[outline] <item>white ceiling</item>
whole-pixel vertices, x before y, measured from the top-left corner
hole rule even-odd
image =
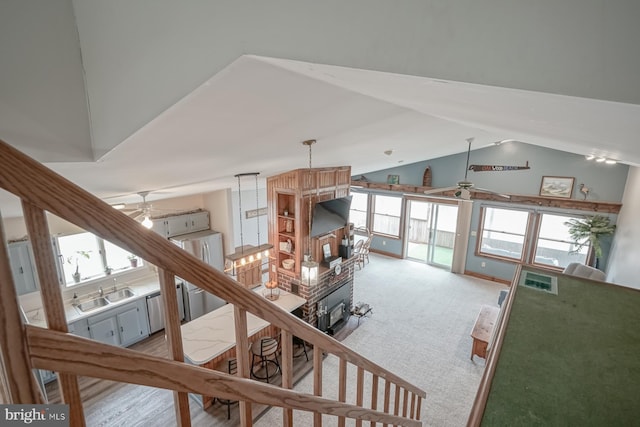
[[[300,142],[307,139],[317,139],[313,149],[313,166],[350,165],[355,175],[466,151],[466,138],[475,137],[474,148],[480,148],[499,140],[511,139],[574,153],[602,155],[635,166],[640,165],[640,148],[638,144],[640,106],[636,105],[503,88],[248,55],[239,58],[125,140],[97,161],[48,163],[50,167],[94,194],[111,202],[139,202],[138,191],[151,191],[148,201],[235,187],[238,182],[232,177],[237,173],[258,172],[265,177],[285,171],[308,166],[308,151]],[[2,194],[3,216],[19,216],[19,205]],[[383,153],[393,149],[391,156]]]

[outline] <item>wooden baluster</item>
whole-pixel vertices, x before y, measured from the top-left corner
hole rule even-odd
[[[372,382],[371,403],[371,409],[376,410],[377,410],[378,396],[378,385],[379,379],[378,375],[374,374],[372,374]],[[370,422],[371,427],[374,427],[376,424],[375,420]]]
[[[405,388],[404,390],[403,403],[403,408],[402,415],[403,417],[407,417],[408,404],[409,400],[409,393],[408,389]]]
[[[411,395],[411,404],[409,417],[413,419],[417,419],[417,418],[414,411],[415,411],[416,397],[415,393],[412,392]]]
[[[60,287],[48,224],[44,210],[38,208],[27,202],[23,201],[22,206],[25,221],[32,245],[44,311],[49,329],[64,332],[68,332],[65,310]],[[85,422],[81,397],[76,375],[58,373],[59,382],[62,401],[69,405],[70,410],[69,419],[72,426],[84,426]]]
[[[248,343],[247,316],[246,311],[234,305],[234,318],[235,328],[236,348],[237,370],[237,376],[244,378],[249,378],[250,372],[249,347]],[[242,400],[239,403],[240,421],[241,427],[248,427],[252,426],[252,418],[251,403]]]
[[[314,391],[314,395],[318,396],[322,396],[322,372],[323,354],[322,350],[319,345],[314,345],[313,350],[313,371]],[[314,412],[314,427],[322,427],[322,414],[318,412]]]
[[[176,289],[175,280],[175,276],[166,270],[159,269],[159,279],[164,311],[165,325],[166,343],[169,355],[172,360],[184,362],[184,356],[182,342]],[[191,419],[188,393],[174,391],[173,393],[176,422],[179,427],[187,427],[191,426]]]
[[[422,419],[421,418],[421,407],[422,397],[418,395],[417,400],[416,415],[415,419],[418,420]]]
[[[394,406],[394,415],[399,415],[400,395],[400,386],[397,384],[395,384]]]
[[[18,404],[37,403],[42,403],[42,398],[31,369],[29,351],[24,335],[24,330],[21,318],[17,293],[14,284],[8,254],[2,219],[0,215],[0,296],[0,314],[0,349],[5,372],[10,373],[6,378],[10,396],[10,403]]]
[[[356,405],[362,407],[363,405],[363,399],[364,377],[364,370],[362,367],[358,367],[357,371],[356,392]],[[362,427],[362,419],[356,419],[356,427]]]
[[[281,364],[282,374],[282,387],[286,389],[291,389],[293,385],[292,377],[293,375],[293,338],[291,333],[285,330],[281,330],[282,356]],[[293,427],[293,410],[288,408],[283,408],[283,427]]]
[[[390,410],[390,390],[391,384],[389,380],[385,379],[384,400],[384,404],[383,411],[388,414]],[[384,422],[383,427],[387,427],[388,425],[389,424],[385,423]]]
[[[346,401],[346,391],[347,385],[346,381],[347,371],[347,362],[345,358],[340,358],[339,363],[339,386],[338,399],[341,403]],[[338,427],[345,427],[345,417],[338,417]]]

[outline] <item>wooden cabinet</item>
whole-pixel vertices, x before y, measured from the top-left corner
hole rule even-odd
[[[88,323],[89,334],[92,339],[113,345],[122,346],[128,346],[148,336],[149,330],[147,319],[146,302],[144,297],[136,301],[112,309],[89,318]]]
[[[208,211],[198,211],[185,214],[169,216],[160,218],[154,218],[153,223],[152,230],[161,235],[167,238],[198,231],[206,230],[209,229],[209,221],[210,217]]]
[[[332,233],[336,237],[313,238],[309,240],[309,212],[312,212],[316,202],[333,199],[349,195],[351,170],[349,166],[328,168],[298,169],[267,178],[268,217],[269,223],[269,241],[274,247],[273,265],[270,269],[270,281],[277,281],[278,273],[300,278],[300,267],[306,253],[310,252],[314,260],[322,261],[322,245],[329,243],[332,254],[338,255],[338,248],[344,233],[344,229],[339,229]],[[282,263],[286,260],[292,260],[294,266],[290,269],[285,269]]]

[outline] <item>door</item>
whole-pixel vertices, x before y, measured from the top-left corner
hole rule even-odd
[[[89,324],[89,330],[91,338],[104,343],[118,346],[120,343],[116,320],[115,315],[94,323],[93,322]]]
[[[137,307],[133,307],[117,315],[117,322],[119,326],[119,331],[121,343],[122,346],[127,346],[132,343],[137,341],[144,335],[144,331]]]
[[[406,242],[406,250],[407,258],[418,260],[432,265],[451,269],[453,259],[454,243],[456,235],[457,205],[411,200],[410,199],[408,213],[408,232]]]

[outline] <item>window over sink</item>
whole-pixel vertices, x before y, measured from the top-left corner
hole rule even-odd
[[[71,235],[57,236],[55,244],[65,286],[73,286],[91,280],[100,278],[115,273],[131,270],[144,266],[142,260],[138,259],[137,265],[133,267],[130,260],[131,256],[129,252],[110,242],[96,236],[88,231]]]

